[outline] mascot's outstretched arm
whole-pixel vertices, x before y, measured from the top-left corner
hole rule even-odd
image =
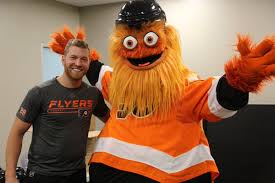
[[[274,38],[268,38],[264,39],[261,43],[255,46],[252,43],[252,42],[248,36],[240,36],[239,34],[238,39],[237,48],[240,53],[240,56],[236,56],[231,59],[225,66],[225,71],[227,80],[231,86],[244,92],[252,92],[256,93],[260,91],[262,87],[265,82],[272,79],[275,75],[275,43]]]

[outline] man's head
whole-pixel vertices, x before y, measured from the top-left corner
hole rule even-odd
[[[64,51],[64,55],[62,57],[62,63],[64,66],[64,73],[69,79],[78,80],[82,80],[83,77],[86,73],[89,68],[90,61],[89,56],[90,51],[88,45],[85,41],[77,39],[71,39],[67,44]]]

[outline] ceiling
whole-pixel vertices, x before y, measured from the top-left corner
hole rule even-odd
[[[127,0],[56,0],[56,1],[71,5],[79,7],[89,6],[94,5],[105,4],[119,2],[124,2]]]

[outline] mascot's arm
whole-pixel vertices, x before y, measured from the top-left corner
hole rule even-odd
[[[89,80],[90,84],[95,86],[102,92],[104,99],[108,101],[109,97],[109,89],[108,91],[110,81],[112,77],[112,68],[108,66],[107,66],[102,63],[98,61],[93,61],[92,63],[91,61],[90,67],[87,73],[86,74],[87,79]]]
[[[182,105],[182,110],[184,110],[183,115],[184,113],[183,119],[188,119],[190,116],[190,121],[200,121],[201,119],[205,119],[212,122],[227,118],[233,116],[237,111],[248,103],[248,92],[243,92],[239,90],[232,87],[227,81],[225,75],[220,77],[212,77],[205,80],[198,80],[189,84],[185,90],[184,97],[181,103]]]
[[[231,59],[225,66],[225,75],[219,79],[215,90],[216,94],[216,103],[221,106],[221,108],[214,105],[216,107],[212,107],[212,110],[216,108],[225,109],[231,111],[236,111],[245,106],[248,102],[248,93],[252,92],[256,93],[260,91],[266,81],[271,80],[275,75],[275,54],[274,37],[267,38],[263,40],[259,45],[254,46],[248,36],[238,36],[237,50],[240,52],[240,56],[236,56]],[[208,99],[208,106],[212,106],[211,101],[210,104]],[[217,116],[223,116],[218,113],[216,110]]]
[[[243,37],[239,36],[239,41],[237,45],[238,50],[240,53],[239,57],[236,56],[225,65],[225,75],[219,78],[210,78],[206,80],[199,80],[192,83],[186,88],[182,104],[184,109],[187,110],[182,114],[187,114],[192,117],[190,120],[200,121],[201,119],[205,119],[209,121],[218,121],[227,118],[236,114],[236,111],[245,106],[248,102],[248,92],[259,92],[264,82],[272,79],[275,75],[275,52],[274,39],[268,38],[263,41],[257,46],[252,46],[250,39],[247,37]],[[182,117],[184,117],[188,119],[187,115]]]
[[[275,74],[275,47],[274,42],[275,44],[274,37],[267,38],[263,40],[259,45],[253,46],[251,41],[248,36],[238,36],[238,41],[237,46],[239,53],[240,51],[240,56],[236,56],[231,59],[225,66],[226,79],[231,86],[241,91],[246,92],[252,92],[256,93],[260,91],[266,81],[274,79]]]
[[[219,80],[216,89],[216,97],[219,104],[226,109],[236,111],[248,104],[249,94],[248,92],[244,92],[237,89],[236,89],[229,84],[225,76],[222,76]]]

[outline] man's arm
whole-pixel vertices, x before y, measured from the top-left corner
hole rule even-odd
[[[18,160],[21,150],[23,137],[26,131],[30,128],[31,124],[32,123],[27,123],[17,118],[16,118],[12,127],[7,141],[6,154],[6,172],[5,176],[6,180],[6,183],[18,183],[18,181],[16,179],[16,168]]]

